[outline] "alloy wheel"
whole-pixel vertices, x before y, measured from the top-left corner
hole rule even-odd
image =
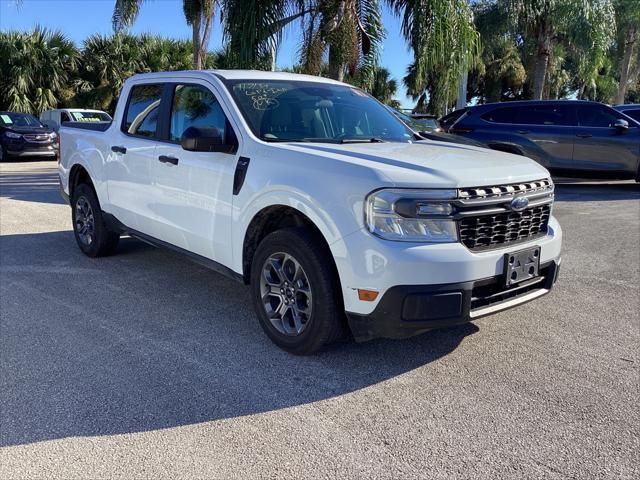
[[[301,334],[307,326],[311,317],[312,309],[312,296],[311,287],[307,276],[301,265],[292,255],[280,252],[272,254],[265,262],[262,269],[261,288],[261,296],[263,305],[268,318],[275,329],[282,334],[289,336],[296,336]]]
[[[95,223],[93,211],[89,202],[86,197],[80,196],[76,202],[75,213],[75,227],[79,238],[84,245],[90,245],[94,242]]]

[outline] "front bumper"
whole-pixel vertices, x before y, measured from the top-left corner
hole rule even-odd
[[[23,144],[22,148],[15,149],[17,147],[10,145],[7,148],[7,154],[13,157],[54,157],[58,154],[53,143],[50,145],[42,145],[32,146],[28,144]]]
[[[504,281],[501,275],[478,280],[451,284],[429,285],[400,285],[388,289],[380,300],[373,312],[364,315],[347,312],[349,326],[356,341],[364,341],[375,338],[403,338],[419,334],[432,329],[452,326],[468,322],[496,312],[517,306],[549,293],[558,278],[560,259],[541,264],[538,277],[509,288],[504,287]]]

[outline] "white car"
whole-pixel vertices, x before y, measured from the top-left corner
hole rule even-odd
[[[48,110],[41,113],[39,118],[42,123],[57,132],[59,129],[62,122],[75,122],[98,123],[111,122],[112,120],[111,116],[107,113],[99,110],[85,109],[66,108],[64,109],[58,109]]]
[[[70,201],[76,241],[83,252],[92,258],[115,252],[121,233],[180,252],[249,286],[257,316],[266,334],[284,350],[307,355],[350,331],[357,341],[380,337],[405,337],[435,328],[464,323],[548,294],[557,278],[561,256],[561,227],[551,214],[555,188],[546,169],[527,158],[477,147],[421,140],[377,100],[355,87],[324,78],[291,74],[236,70],[153,73],[134,76],[125,82],[111,125],[65,124],[61,129],[61,160],[59,171],[64,196]]]

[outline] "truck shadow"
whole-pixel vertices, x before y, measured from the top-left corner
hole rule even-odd
[[[0,305],[1,315],[0,358],[2,373],[0,380],[0,447],[68,437],[107,435],[147,431],[272,411],[336,397],[397,377],[438,359],[455,350],[465,337],[479,331],[477,326],[469,324],[400,341],[381,340],[363,344],[347,343],[335,345],[313,357],[296,357],[279,350],[264,336],[251,309],[248,288],[174,255],[125,237],[116,256],[95,260],[84,257],[75,246],[72,231],[0,236]]]

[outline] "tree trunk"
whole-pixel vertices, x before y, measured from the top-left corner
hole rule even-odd
[[[198,18],[193,20],[192,25],[192,38],[193,60],[193,69],[200,70],[202,66],[201,60],[200,49],[201,44],[200,35],[200,30],[201,24],[200,17],[198,14]]]
[[[467,102],[467,98],[468,76],[468,71],[466,67],[460,79],[459,86],[458,96],[456,104],[456,109],[466,108]]]
[[[335,47],[330,46],[329,51],[329,77],[336,80],[340,81],[344,81],[344,74],[345,66],[340,60],[337,54]]]
[[[629,70],[632,54],[637,38],[637,28],[634,26],[629,26],[625,34],[625,38],[623,58],[620,67],[620,77],[618,93],[616,99],[616,103],[623,104],[625,98],[629,74]]]
[[[538,34],[538,43],[535,61],[534,76],[534,100],[541,100],[543,97],[545,82],[551,49],[551,29],[546,25],[542,25]]]
[[[205,18],[204,33],[200,42],[199,47],[200,69],[206,68],[206,57],[208,50],[208,46],[211,33],[212,29],[213,17],[213,11],[210,17]]]
[[[583,100],[584,98],[586,86],[586,82],[581,80],[579,83],[579,88],[577,98],[579,100]]]

